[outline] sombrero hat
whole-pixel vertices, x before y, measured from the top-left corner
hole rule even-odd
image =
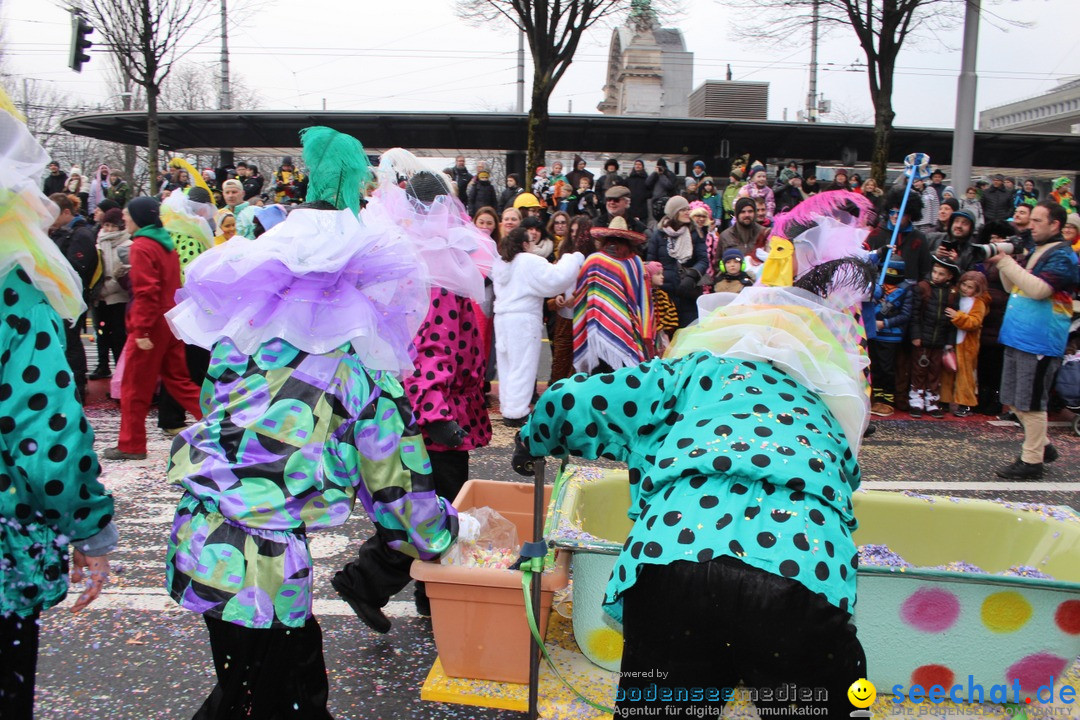
[[[645,242],[646,238],[645,234],[629,230],[624,218],[620,216],[615,216],[611,221],[609,227],[595,227],[591,228],[591,237],[598,239],[609,239],[622,240],[632,244],[641,244]]]

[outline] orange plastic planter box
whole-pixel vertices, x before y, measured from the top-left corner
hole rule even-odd
[[[444,671],[448,676],[525,684],[529,676],[529,630],[525,614],[521,571],[453,566],[416,561],[412,565],[411,576],[426,583],[426,592],[431,604],[434,638]],[[496,510],[516,526],[519,542],[531,541],[533,532],[533,484],[480,480],[470,480],[464,486],[453,504],[460,511],[487,506]],[[565,587],[568,582],[569,553],[559,553],[554,569],[543,575],[540,626],[542,636],[546,631],[554,592]],[[551,485],[545,488],[545,508],[550,500]]]

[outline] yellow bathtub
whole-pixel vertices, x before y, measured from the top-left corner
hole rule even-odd
[[[856,493],[853,506],[860,525],[854,536],[856,544],[886,545],[917,568],[859,567],[855,622],[868,659],[869,678],[882,694],[897,686],[961,685],[960,696],[966,699],[972,682],[989,691],[994,684],[1008,685],[1010,702],[1018,682],[1021,699],[1035,694],[1040,685],[1053,684],[1080,653],[1080,517],[1067,508],[1002,504],[998,502],[870,491]],[[617,671],[621,654],[621,629],[600,607],[611,570],[632,525],[626,516],[630,494],[626,472],[570,467],[553,503],[555,512],[551,540],[556,547],[572,550],[574,636],[587,657],[600,666]],[[958,562],[970,563],[995,574],[1017,566],[1030,566],[1055,579],[922,569]]]

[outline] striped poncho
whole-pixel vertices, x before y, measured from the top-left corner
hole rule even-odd
[[[602,362],[614,368],[634,366],[648,359],[646,339],[651,343],[655,330],[651,296],[645,279],[643,262],[635,255],[620,260],[601,251],[588,257],[581,270],[574,298],[573,339],[573,360],[576,371],[589,372]]]

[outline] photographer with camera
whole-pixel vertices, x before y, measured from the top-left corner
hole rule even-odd
[[[960,274],[969,271],[973,265],[984,260],[985,256],[979,257],[972,242],[975,228],[975,219],[971,211],[957,210],[951,214],[945,225],[945,235],[934,253],[935,257],[946,260],[957,266]]]
[[[1024,442],[1021,455],[1011,464],[995,471],[998,476],[1007,479],[1034,480],[1043,478],[1043,462],[1054,462],[1059,453],[1047,440],[1047,400],[1064,353],[1072,314],[1072,295],[1079,281],[1077,255],[1063,239],[1062,231],[1067,219],[1065,209],[1055,203],[1043,201],[1034,207],[1031,219],[1031,232],[1035,247],[1022,265],[1002,251],[987,258],[987,263],[998,268],[1003,285],[1010,295],[999,337],[1000,343],[1005,346],[1001,388],[1001,403],[1011,406],[1024,428]],[[983,247],[1001,248],[1010,244],[1000,243]]]
[[[1028,249],[1030,234],[1026,235],[1012,236],[1003,242],[985,243],[981,244],[973,242],[976,219],[968,209],[954,212],[948,223],[946,236],[934,252],[935,257],[947,260],[958,267],[961,274],[973,269],[978,265],[999,254],[1012,255],[1022,254]]]

